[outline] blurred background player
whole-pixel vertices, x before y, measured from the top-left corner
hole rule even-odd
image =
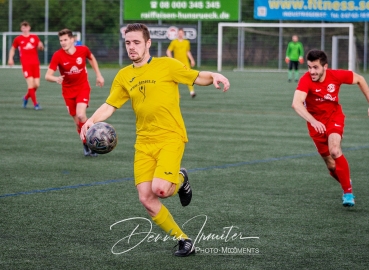
[[[17,36],[14,40],[9,52],[8,65],[13,67],[14,63],[14,57],[16,48],[18,48],[23,74],[26,80],[27,84],[28,91],[23,98],[23,108],[26,108],[29,97],[32,100],[35,110],[40,110],[41,108],[37,100],[36,96],[36,92],[40,84],[40,63],[38,55],[38,50],[43,50],[44,48],[43,44],[40,40],[38,36],[30,33],[31,27],[27,20],[20,23],[20,28],[22,35]]]
[[[62,93],[69,113],[74,120],[78,133],[81,133],[81,128],[87,119],[86,112],[89,103],[91,90],[88,79],[86,64],[86,58],[89,62],[96,74],[96,85],[102,87],[104,84],[104,79],[100,72],[97,61],[87,46],[75,46],[74,43],[75,42],[72,31],[68,29],[64,29],[58,32],[60,44],[62,48],[55,52],[52,57],[50,64],[45,76],[46,81],[55,82],[62,85]],[[85,141],[83,141],[84,156],[97,156],[97,154],[89,149]],[[54,72],[59,68],[60,76],[54,76]]]
[[[83,44],[82,43],[80,40],[80,35],[76,35],[78,34],[74,35],[74,44],[75,46],[79,46]]]
[[[295,92],[292,105],[297,114],[307,121],[307,125],[310,136],[315,144],[317,150],[326,164],[331,176],[339,182],[343,191],[342,201],[344,206],[350,207],[355,205],[354,196],[352,192],[352,186],[349,165],[341,149],[341,143],[344,130],[345,116],[339,103],[339,93],[341,84],[357,84],[360,89],[369,103],[369,88],[365,78],[349,70],[336,70],[328,69],[328,60],[325,52],[318,50],[310,50],[306,56],[307,61],[308,71],[301,78]]]
[[[299,63],[303,64],[304,51],[302,43],[298,41],[298,37],[297,35],[293,35],[292,37],[292,41],[289,42],[287,47],[286,54],[285,62],[288,64],[288,82],[292,82],[292,73],[293,73],[292,69],[294,69],[295,70],[294,75],[295,82],[297,82],[299,78],[299,73],[298,69]]]
[[[177,39],[171,41],[171,42],[166,52],[167,56],[169,57],[173,57],[172,52],[174,53],[174,58],[178,60],[184,64],[188,67],[194,67],[195,65],[195,61],[191,53],[190,48],[190,43],[185,37],[184,29],[180,28],[178,30],[178,35]],[[196,95],[193,85],[188,85],[188,88],[190,92],[191,97],[194,98]]]

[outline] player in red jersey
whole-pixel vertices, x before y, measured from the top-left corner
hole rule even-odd
[[[301,77],[294,95],[292,106],[296,113],[306,120],[309,134],[316,146],[318,152],[322,157],[325,162],[331,176],[335,178],[341,185],[343,192],[342,200],[344,206],[355,206],[354,196],[352,192],[352,186],[349,165],[345,157],[342,152],[341,143],[344,130],[345,116],[339,103],[339,93],[341,84],[357,84],[369,103],[369,88],[367,83],[363,77],[349,70],[334,70],[328,69],[328,60],[325,52],[318,50],[310,50],[306,56],[308,68],[308,71]]]
[[[8,65],[13,67],[14,63],[14,57],[16,48],[18,48],[24,77],[25,77],[27,83],[28,91],[23,98],[23,107],[26,108],[29,99],[30,97],[34,105],[34,110],[40,110],[41,108],[37,101],[36,95],[36,91],[40,85],[40,64],[38,56],[38,49],[43,51],[44,47],[37,35],[30,34],[31,27],[29,23],[25,21],[23,21],[20,26],[21,32],[22,30],[22,35],[16,37],[13,42],[12,46],[9,52]]]
[[[68,29],[62,29],[58,34],[60,43],[62,48],[53,54],[50,64],[45,76],[46,81],[55,82],[62,85],[62,96],[63,96],[69,113],[73,118],[77,128],[77,132],[80,133],[81,128],[87,119],[86,112],[90,98],[90,90],[91,90],[88,79],[86,64],[86,57],[96,74],[96,85],[102,87],[104,84],[104,79],[101,74],[98,65],[97,60],[87,46],[75,46],[74,44],[75,40],[72,31]],[[97,154],[90,150],[84,140],[84,156],[97,156]],[[54,76],[54,72],[59,68],[60,76]]]

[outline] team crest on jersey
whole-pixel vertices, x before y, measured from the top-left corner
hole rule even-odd
[[[140,92],[143,96],[143,102],[145,100],[146,96],[146,90],[145,85],[141,85],[140,87],[139,85],[139,90]]]
[[[329,84],[327,88],[327,90],[329,93],[333,93],[335,90],[335,85],[333,84]]]
[[[35,42],[35,40],[32,36],[32,38],[30,38],[30,42],[33,43]]]
[[[80,57],[79,56],[76,60],[77,65],[78,64],[81,64],[82,62],[82,58]]]

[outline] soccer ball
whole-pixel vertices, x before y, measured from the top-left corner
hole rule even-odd
[[[86,134],[86,142],[89,148],[93,151],[99,154],[105,154],[110,152],[116,147],[118,139],[117,134],[113,126],[105,122],[97,122],[89,128]]]

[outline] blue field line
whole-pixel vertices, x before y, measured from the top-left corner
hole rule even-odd
[[[90,183],[59,187],[27,191],[0,195],[0,198],[13,197],[24,195],[29,195],[39,193],[43,193],[55,191],[59,191],[69,189],[75,189],[83,187],[89,187],[93,186],[106,185],[108,184],[134,180],[134,177],[128,177],[126,178],[116,179]],[[259,160],[255,160],[230,164],[227,164],[202,168],[189,169],[188,172],[205,171],[215,169],[224,169],[232,167],[238,167],[246,165],[250,165],[263,163],[267,163],[277,161],[287,160],[313,156],[317,156],[319,154],[316,152],[309,153],[296,155],[285,156],[277,158],[271,158]],[[369,148],[369,144],[364,146],[353,147],[347,148],[343,148],[343,152],[348,152],[360,150]]]

